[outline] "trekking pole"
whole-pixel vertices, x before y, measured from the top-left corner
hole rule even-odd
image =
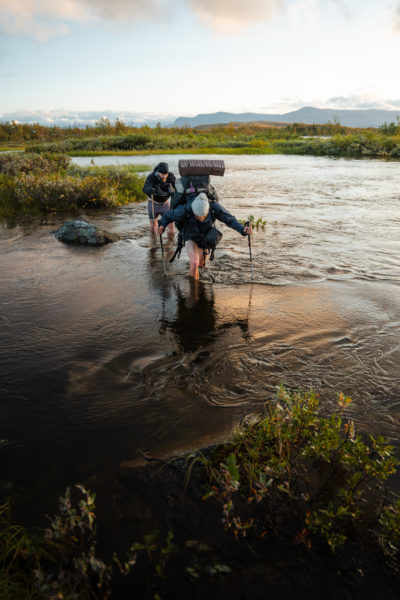
[[[165,264],[164,250],[162,236],[161,232],[160,234],[160,245],[161,249],[162,257],[163,264],[164,276],[167,277],[166,262]],[[157,220],[157,224],[159,228],[159,223]]]
[[[215,280],[213,276],[206,268],[206,256],[207,256],[205,247],[204,249],[203,247],[203,267],[204,273],[208,275],[212,283],[215,283]]]
[[[250,234],[248,234],[247,237],[248,237],[248,241],[249,253],[250,257],[251,271],[252,281],[254,280],[253,273],[253,265],[252,254],[251,243]],[[248,227],[250,226],[250,221],[246,221],[245,226]]]
[[[151,195],[152,209],[153,224],[153,228],[152,232],[155,233],[155,221],[154,204],[154,197],[155,196]]]

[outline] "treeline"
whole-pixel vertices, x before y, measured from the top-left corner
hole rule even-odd
[[[106,154],[130,152],[142,153],[161,152],[224,153],[245,154],[264,154],[281,153],[339,157],[400,158],[400,134],[390,135],[374,132],[343,134],[336,134],[332,136],[305,136],[296,134],[278,135],[270,136],[266,135],[239,133],[231,137],[222,137],[214,132],[197,135],[190,133],[175,135],[160,134],[156,136],[143,133],[120,136],[107,136],[83,138],[73,138],[58,142],[31,145],[29,149],[31,153],[60,153],[73,155],[102,153]]]
[[[367,158],[383,158],[400,159],[400,133],[395,136],[372,134],[361,134],[357,135],[336,135],[330,138],[291,138],[279,140],[273,145],[275,149],[278,153],[287,154],[340,157]]]
[[[10,144],[23,144],[29,153],[52,153],[73,155],[135,153],[139,154],[171,152],[245,154],[268,154],[277,153],[323,155],[340,157],[400,158],[400,123],[386,123],[377,129],[356,128],[344,127],[337,122],[319,125],[295,123],[282,127],[267,127],[262,124],[233,124],[196,128],[130,127],[119,121],[113,123],[103,120],[93,127],[64,129],[55,127],[9,123],[0,124],[0,141]]]
[[[153,128],[145,125],[140,127],[130,126],[119,120],[111,122],[104,117],[93,126],[80,127],[73,126],[65,128],[57,126],[48,126],[35,123],[0,122],[0,143],[10,143],[19,144],[53,142],[77,138],[87,138],[107,136],[120,136],[124,137],[129,135],[142,136],[152,140],[157,140],[165,136],[177,138],[191,136],[195,139],[200,139],[205,136],[221,140],[237,136],[247,136],[265,139],[280,137],[289,135],[322,136],[379,133],[386,135],[400,135],[400,123],[384,123],[380,128],[353,128],[344,126],[337,122],[322,124],[313,124],[295,123],[282,127],[268,126],[262,123],[234,123],[223,125],[202,126],[195,128],[162,127],[159,125]]]
[[[78,138],[116,135],[116,136],[132,134],[144,134],[157,136],[161,131],[171,135],[178,134],[188,130],[180,128],[164,128],[160,126],[153,128],[146,125],[140,127],[130,126],[117,119],[115,122],[110,122],[108,119],[104,118],[95,123],[95,125],[88,125],[84,127],[75,126],[63,127],[55,126],[48,126],[37,123],[0,122],[0,144],[26,144],[32,142],[39,142],[37,143],[60,141],[71,138]]]

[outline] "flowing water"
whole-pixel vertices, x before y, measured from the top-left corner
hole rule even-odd
[[[188,264],[185,252],[164,273],[159,240],[149,234],[146,202],[125,207],[112,214],[89,213],[78,216],[123,236],[121,241],[99,248],[77,247],[62,244],[51,234],[67,217],[50,216],[29,224],[2,223],[0,239],[1,264],[0,317],[1,406],[0,423],[2,485],[40,502],[63,491],[64,487],[138,456],[140,448],[154,455],[191,449],[225,438],[235,422],[250,412],[260,410],[275,394],[277,384],[284,383],[290,390],[312,388],[320,393],[323,406],[332,407],[340,390],[354,398],[350,411],[358,430],[384,433],[399,445],[400,396],[400,168],[397,162],[275,156],[225,156],[226,177],[213,179],[224,206],[241,220],[252,214],[267,220],[265,231],[254,232],[252,243],[254,279],[252,283],[247,240],[221,223],[223,237],[210,268],[216,283],[194,282],[187,277]],[[177,156],[95,158],[96,164],[133,162],[153,164],[164,159],[177,174]],[[164,235],[165,252],[170,257],[176,245]],[[84,165],[89,159],[74,159]]]

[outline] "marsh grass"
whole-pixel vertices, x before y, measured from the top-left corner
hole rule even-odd
[[[66,138],[67,132],[60,133],[57,139],[43,143],[35,143],[28,146],[28,151],[38,153],[48,152],[61,153],[76,156],[172,154],[268,154],[279,153],[339,157],[400,159],[400,125],[390,124],[377,129],[369,128],[362,129],[343,127],[336,123],[322,125],[293,124],[282,127],[269,127],[253,124],[235,124],[195,128],[127,128],[122,135],[112,135],[112,128],[88,129],[77,136]]]
[[[107,600],[112,595],[112,576],[126,577],[136,565],[138,554],[143,558],[149,577],[157,580],[166,578],[168,563],[176,548],[173,542],[173,532],[169,531],[164,538],[156,531],[149,532],[141,542],[134,542],[122,560],[114,551],[111,561],[107,563],[97,554],[97,523],[95,499],[96,495],[80,485],[66,489],[64,496],[59,498],[59,512],[51,518],[49,528],[36,535],[27,532],[25,528],[11,522],[9,503],[0,507],[0,600]]]
[[[275,153],[272,147],[258,148],[244,146],[239,148],[219,147],[180,148],[172,148],[145,150],[120,151],[116,150],[108,151],[104,150],[100,151],[74,151],[68,152],[68,156],[75,157],[104,156],[136,156],[159,155],[169,154],[174,155],[186,154],[190,155],[203,154],[240,155],[252,155],[273,154]]]
[[[46,153],[42,154],[5,154],[0,157],[0,213],[4,215],[31,216],[46,212],[76,211],[82,208],[93,209],[98,207],[112,209],[132,202],[145,200],[146,196],[142,191],[144,176],[138,173],[146,166],[91,166],[85,167],[71,166],[69,156]]]
[[[35,600],[42,597],[36,588],[33,574],[40,566],[42,560],[48,560],[50,556],[48,547],[42,538],[28,534],[25,528],[12,522],[10,516],[10,509],[9,504],[3,504],[0,508],[0,599],[18,599]]]

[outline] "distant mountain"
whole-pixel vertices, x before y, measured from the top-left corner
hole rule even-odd
[[[311,124],[323,124],[337,120],[342,126],[357,127],[378,127],[384,123],[396,122],[400,115],[400,110],[394,111],[375,109],[356,109],[352,110],[326,109],[322,109],[311,107],[305,107],[295,111],[282,114],[241,113],[237,114],[233,113],[223,112],[200,114],[194,117],[180,117],[173,122],[171,126],[178,127],[182,127],[186,126],[195,127],[199,125],[214,124],[218,123],[223,124],[234,122],[247,122],[262,121]]]

